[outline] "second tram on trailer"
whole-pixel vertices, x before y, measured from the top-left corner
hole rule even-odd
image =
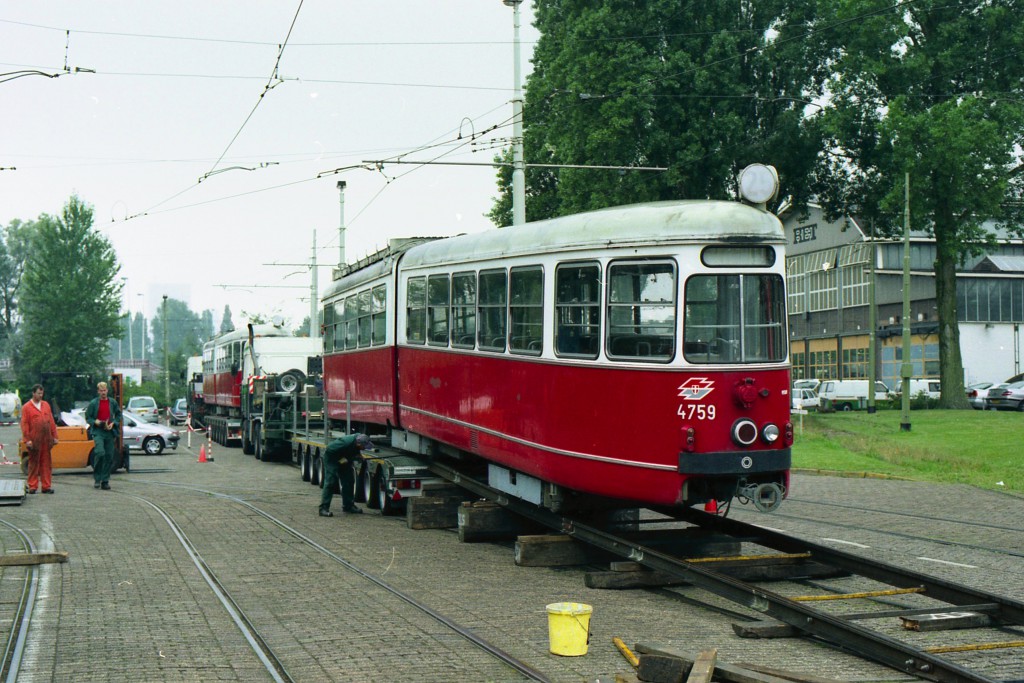
[[[780,221],[762,207],[723,201],[675,201],[619,207],[383,251],[342,271],[323,298],[325,415],[334,426],[352,424],[371,433],[389,433],[394,445],[426,455],[474,456],[487,462],[490,485],[556,510],[607,503],[675,506],[750,499],[762,510],[776,509],[788,490],[793,430],[790,418],[788,345],[784,277],[784,234]]]

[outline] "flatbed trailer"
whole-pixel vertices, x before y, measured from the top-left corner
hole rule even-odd
[[[324,479],[323,456],[330,442],[345,435],[345,431],[326,427],[323,415],[323,398],[313,385],[305,385],[295,392],[274,391],[278,384],[274,375],[254,379],[249,413],[252,421],[248,428],[252,443],[252,452],[258,460],[267,462],[285,460],[297,465],[302,479],[320,487]],[[387,515],[401,512],[408,498],[421,496],[423,483],[442,481],[429,471],[427,459],[381,442],[380,438],[374,437],[374,451],[363,451],[356,467],[356,500]]]

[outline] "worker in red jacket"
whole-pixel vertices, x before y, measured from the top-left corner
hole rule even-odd
[[[44,389],[39,383],[32,387],[32,397],[21,409],[21,424],[22,438],[28,453],[29,462],[27,483],[29,494],[35,494],[41,484],[43,494],[52,494],[52,468],[51,447],[58,442],[56,425],[49,404],[43,401]]]

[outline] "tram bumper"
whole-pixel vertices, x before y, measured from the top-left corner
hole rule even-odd
[[[680,452],[678,472],[685,475],[699,475],[710,476],[733,475],[740,476],[754,474],[785,471],[791,469],[791,448],[784,449],[715,452],[703,453]]]

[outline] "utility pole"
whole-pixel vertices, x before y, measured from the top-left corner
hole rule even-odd
[[[313,240],[310,264],[311,276],[310,314],[309,331],[309,337],[315,339],[320,337],[320,327],[318,319],[318,278],[316,229],[313,232]]]
[[[520,7],[522,0],[503,0],[504,4],[513,8],[514,30],[514,85],[513,108],[513,165],[512,184],[513,226],[525,224],[525,170],[523,124],[523,102],[521,82],[520,17]]]
[[[875,285],[876,249],[874,238],[874,222],[871,227],[868,278],[869,276],[869,342],[868,353],[869,387],[867,413],[872,414],[876,413],[875,387],[877,378],[876,365],[876,340],[877,318],[877,306]]]
[[[912,373],[911,353],[910,306],[910,203],[909,171],[905,175],[905,218],[903,260],[903,304],[902,327],[902,358],[901,374],[902,382],[901,419],[900,430],[907,432],[911,431],[910,412],[910,381]]]
[[[340,220],[338,233],[339,237],[339,254],[338,267],[344,266],[346,262],[345,243],[345,195],[346,181],[337,181],[337,189],[339,190]]]
[[[165,376],[165,399],[166,405],[170,405],[169,364],[169,358],[167,340],[167,329],[168,325],[167,312],[167,302],[168,296],[165,294],[162,301],[163,335],[164,374]]]

